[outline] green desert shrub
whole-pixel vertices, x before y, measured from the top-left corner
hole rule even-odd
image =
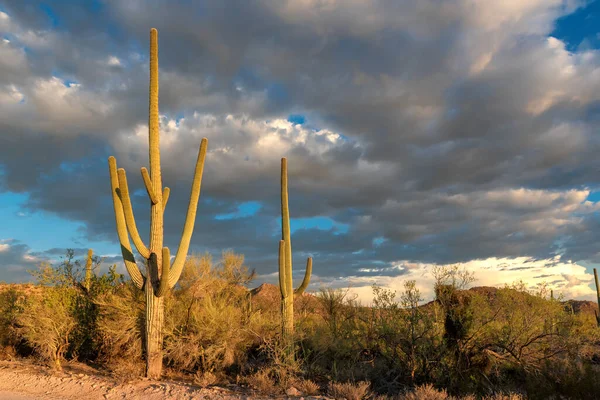
[[[168,302],[166,315],[165,350],[166,359],[170,365],[185,370],[218,373],[228,370],[241,370],[246,365],[249,349],[260,347],[260,337],[270,336],[276,328],[276,321],[269,322],[259,310],[253,310],[249,293],[245,285],[253,279],[254,275],[243,263],[243,257],[231,252],[224,252],[220,261],[215,264],[209,255],[188,257],[179,284],[179,288],[174,291],[172,301]]]
[[[0,359],[11,359],[24,350],[26,343],[24,343],[18,332],[18,318],[23,312],[26,299],[29,295],[23,289],[19,290],[17,287],[7,286],[0,293]],[[25,354],[29,353],[26,350]]]
[[[31,295],[26,296],[25,300],[19,302],[15,294],[6,294],[11,297],[2,302],[2,307],[8,307],[10,312],[5,315],[11,321],[16,340],[22,340],[33,348],[44,359],[52,362],[56,368],[60,368],[60,361],[65,358],[77,358],[84,361],[94,361],[100,352],[100,333],[97,325],[99,314],[97,299],[112,292],[124,282],[122,276],[116,272],[116,266],[111,267],[106,274],[98,275],[94,273],[99,267],[101,260],[89,253],[88,274],[82,263],[74,258],[74,251],[69,249],[62,261],[57,266],[44,261],[39,268],[30,272],[38,281]]]
[[[574,311],[573,305],[548,294],[544,286],[534,288],[518,283],[502,288],[466,288],[473,280],[473,276],[457,267],[434,270],[436,300],[425,304],[415,282],[407,281],[399,293],[373,285],[373,305],[361,305],[348,290],[325,288],[315,295],[296,296],[294,308],[296,357],[292,359],[283,351],[280,323],[280,293],[276,286],[263,285],[248,291],[255,274],[245,266],[243,256],[226,251],[217,262],[207,255],[190,257],[177,286],[165,298],[164,350],[170,373],[187,375],[190,381],[203,386],[243,381],[265,394],[282,394],[294,387],[305,395],[312,395],[326,387],[332,395],[345,397],[458,399],[493,398],[593,398],[599,390],[600,333],[593,313]],[[93,274],[83,291],[81,266],[68,254],[64,262],[54,267],[46,263],[35,273],[39,283],[31,293],[11,288],[0,291],[0,345],[4,350],[28,344],[41,357],[58,367],[63,358],[100,362],[123,381],[143,374],[144,294],[112,268],[105,274]],[[369,382],[361,387],[343,382]],[[5,358],[13,355],[15,350],[5,350]]]
[[[132,364],[130,370],[135,371],[141,361],[142,347],[142,334],[144,327],[144,317],[143,294],[130,280],[115,287],[111,290],[104,292],[94,298],[94,303],[97,307],[98,313],[96,324],[100,360],[111,369],[126,369],[128,364]]]
[[[41,295],[28,298],[24,306],[23,312],[18,315],[17,320],[18,327],[17,332],[23,338],[35,349],[37,354],[43,359],[50,362],[54,368],[61,370],[61,362],[69,348],[71,336],[77,326],[77,322],[73,315],[73,308],[76,294],[74,289],[59,287],[49,287],[44,290]]]

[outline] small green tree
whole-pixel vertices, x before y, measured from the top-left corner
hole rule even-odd
[[[69,348],[71,335],[77,326],[77,322],[73,315],[73,309],[77,292],[73,289],[62,287],[48,287],[38,296],[30,297],[24,307],[24,311],[17,317],[18,332],[37,352],[44,359],[50,361],[54,368],[61,370],[61,362]]]

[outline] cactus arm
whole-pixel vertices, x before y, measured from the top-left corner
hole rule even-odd
[[[163,213],[166,208],[167,204],[170,194],[170,188],[166,187],[164,187],[163,192],[163,201],[162,199],[163,205]]]
[[[285,261],[286,256],[285,253],[285,241],[280,239],[279,246],[279,277],[280,291],[283,299],[289,295],[287,288],[287,281]]]
[[[149,259],[150,255],[150,251],[143,242],[140,236],[136,225],[129,193],[125,170],[120,167],[117,171],[122,204],[127,228],[134,244],[141,256],[146,259]]]
[[[144,283],[144,278],[135,262],[127,232],[126,223],[121,199],[117,192],[119,188],[116,159],[112,156],[108,158],[109,164],[109,171],[111,187],[118,237],[120,242],[121,250],[125,266],[132,280],[136,286],[141,289]]]
[[[597,295],[597,297],[600,301],[600,288],[597,271],[595,267],[593,270],[594,274],[595,283]],[[600,306],[600,303],[599,304]]]
[[[157,291],[155,296],[160,297],[165,295],[169,289],[169,281],[168,276],[169,278],[170,264],[170,252],[168,247],[163,247],[162,252],[162,273],[160,279],[160,283]]]
[[[145,187],[152,204],[157,204],[159,200],[158,199],[154,190],[148,171],[145,167],[141,167],[141,172]]]
[[[91,287],[92,271],[92,262],[93,250],[89,248],[86,261],[85,272],[85,281],[84,283],[86,291],[90,292],[89,291]]]
[[[193,232],[195,221],[198,202],[200,194],[202,177],[208,142],[207,138],[202,138],[197,160],[186,218],[180,243],[168,278],[170,287],[175,286],[181,274],[187,255],[191,238]]]
[[[312,257],[308,257],[310,258],[307,258],[307,262],[305,274],[304,278],[301,284],[296,290],[294,293],[297,295],[302,295],[308,286],[309,285],[312,271]]]

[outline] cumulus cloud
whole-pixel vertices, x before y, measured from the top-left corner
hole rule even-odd
[[[31,280],[28,270],[34,270],[44,258],[39,257],[32,253],[30,248],[25,244],[13,239],[0,239],[0,264],[2,267],[2,274],[0,279],[9,283],[27,281]]]
[[[160,83],[163,179],[172,190],[165,226],[168,245],[176,247],[183,222],[194,162],[202,136],[210,139],[193,250],[217,252],[229,247],[244,253],[249,264],[265,275],[275,270],[278,232],[279,159],[289,157],[291,211],[297,225],[293,238],[297,266],[309,255],[315,256],[315,273],[323,280],[352,276],[364,279],[380,276],[394,284],[407,277],[397,260],[428,266],[462,262],[527,264],[560,256],[574,263],[559,262],[551,274],[574,296],[590,295],[582,288],[590,281],[577,262],[600,262],[600,254],[594,239],[600,231],[597,204],[586,200],[598,188],[600,103],[600,51],[588,48],[570,52],[560,39],[549,36],[557,19],[575,10],[582,3],[569,0],[486,1],[470,0],[397,2],[389,0],[349,1],[328,0],[248,1],[234,5],[217,1],[198,6],[187,2],[105,1],[98,10],[67,1],[53,1],[54,27],[43,12],[14,1],[4,6],[0,21],[0,190],[29,193],[28,209],[54,212],[61,217],[82,222],[87,239],[116,242],[105,158],[114,154],[136,190],[132,199],[143,235],[149,208],[138,170],[147,164],[147,30],[154,25],[160,32]],[[518,276],[538,282],[525,271],[506,276],[499,273],[498,281]],[[300,125],[286,120],[289,114],[302,114],[306,121]],[[235,214],[248,203],[259,204],[251,213]]]
[[[343,290],[348,290],[350,294],[356,296],[359,301],[368,304],[373,300],[372,285],[376,285],[396,291],[397,296],[401,293],[404,282],[414,279],[424,301],[429,301],[434,299],[435,276],[432,272],[434,268],[449,269],[455,268],[473,274],[475,281],[469,286],[483,286],[500,287],[509,286],[523,282],[528,290],[536,291],[543,287],[554,290],[555,296],[563,296],[568,299],[588,299],[594,297],[595,291],[588,285],[593,279],[593,275],[588,272],[585,267],[571,261],[562,260],[559,255],[552,259],[534,259],[529,257],[499,258],[494,257],[487,259],[472,260],[466,263],[441,265],[406,261],[398,261],[386,269],[395,269],[400,276],[382,276],[366,277],[354,276],[336,279],[323,279],[312,287],[319,285],[333,287]],[[371,271],[376,275],[384,271],[376,270]]]

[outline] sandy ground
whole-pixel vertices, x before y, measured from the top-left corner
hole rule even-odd
[[[218,400],[241,399],[268,399],[237,387],[229,388],[214,387],[204,388],[171,381],[154,381],[143,379],[127,383],[119,383],[107,376],[99,375],[95,370],[82,364],[66,367],[61,373],[23,361],[0,361],[0,400],[28,400],[39,399],[43,400],[76,399],[146,399],[150,400],[167,399],[197,399]],[[295,397],[295,399],[325,399],[322,397]],[[283,396],[279,398],[290,398]]]

